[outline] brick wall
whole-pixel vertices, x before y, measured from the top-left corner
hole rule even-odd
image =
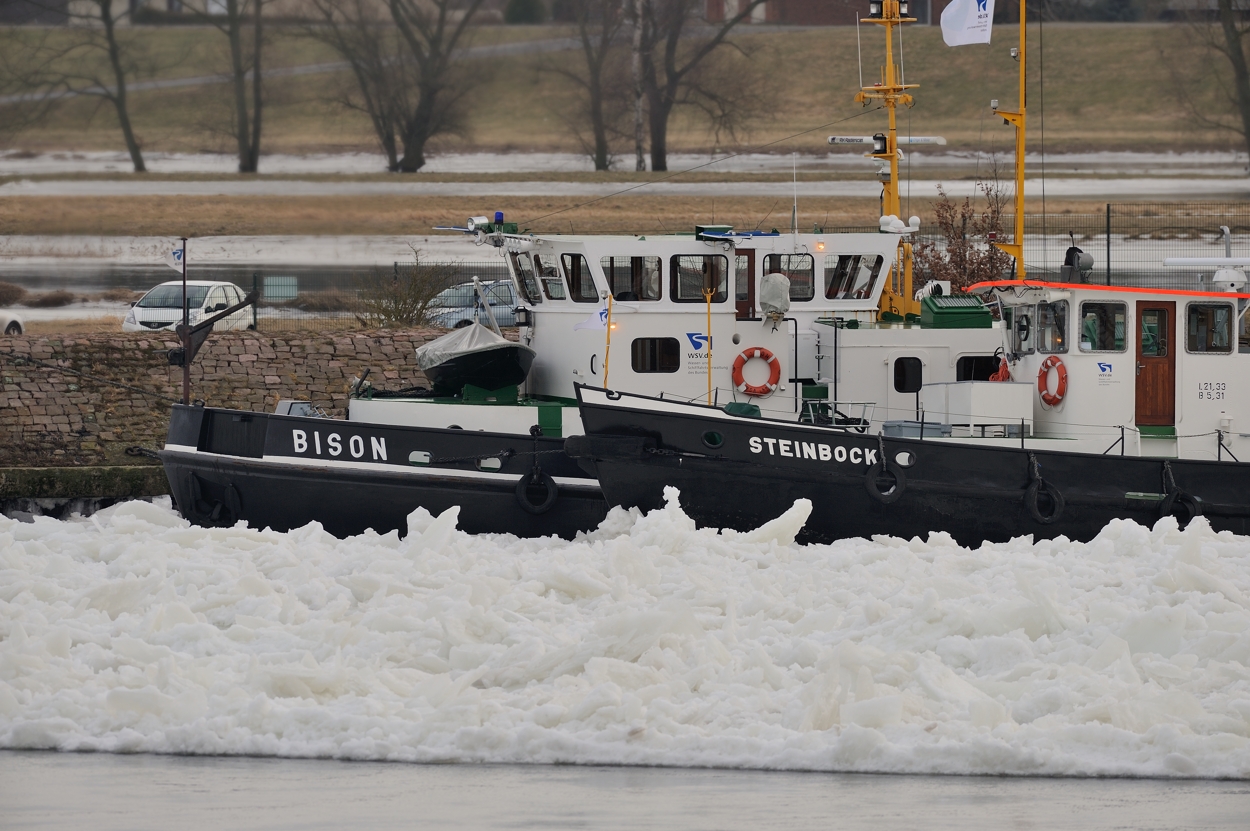
[[[19,355],[132,386],[175,401],[181,396],[181,368],[168,366],[167,352],[177,344],[171,339],[144,334],[111,334],[64,337],[0,337],[0,466],[94,465],[130,462],[123,451],[134,444],[156,449],[165,443],[169,401],[15,359]],[[397,388],[427,383],[415,364],[414,348],[443,334],[437,330],[413,330],[401,332],[379,331],[321,335],[297,333],[282,335],[244,331],[212,334],[191,369],[192,395],[212,406],[271,411],[278,398],[309,399],[332,415],[344,415],[348,384],[365,367],[371,367],[370,380],[380,387]]]

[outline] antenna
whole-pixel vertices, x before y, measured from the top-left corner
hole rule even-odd
[[[797,153],[792,151],[792,170],[794,194],[794,199],[792,213],[792,235],[797,236]],[[797,238],[792,239],[792,245],[797,245]]]

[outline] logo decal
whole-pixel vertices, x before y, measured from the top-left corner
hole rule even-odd
[[[687,332],[686,335],[690,342],[693,349],[697,351],[706,348],[711,350],[712,342],[711,336],[702,333],[694,332]]]
[[[987,4],[988,0],[977,0],[978,11],[983,12],[987,11]]]
[[[1108,373],[1112,372],[1112,364],[1108,362],[1098,362],[1098,366],[1099,372],[1104,373]]]

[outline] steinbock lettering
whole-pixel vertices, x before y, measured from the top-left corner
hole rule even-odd
[[[752,436],[748,438],[748,446],[752,454],[763,454],[767,445],[767,455],[825,462],[834,461],[841,464],[849,461],[853,464],[875,465],[878,461],[878,451],[874,449],[838,445],[832,446],[827,444]]]

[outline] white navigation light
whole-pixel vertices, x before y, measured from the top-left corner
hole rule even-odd
[[[484,216],[470,217],[467,222],[467,227],[469,231],[475,231],[478,226],[489,224],[490,220]]]

